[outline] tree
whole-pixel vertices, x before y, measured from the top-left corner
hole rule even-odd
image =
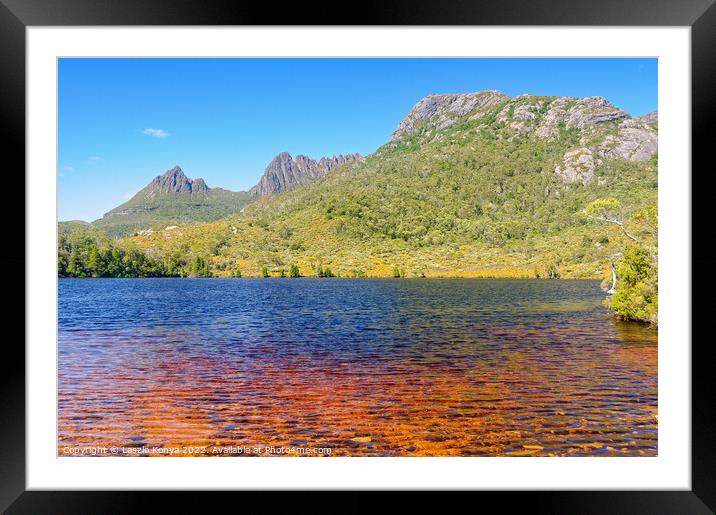
[[[298,267],[295,263],[290,265],[289,274],[289,276],[293,278],[300,277],[300,272]]]
[[[66,252],[61,249],[58,252],[58,277],[66,277],[68,274],[67,270],[69,258]]]
[[[211,274],[208,261],[200,256],[196,256],[192,268],[192,274],[196,277],[211,277]]]
[[[112,277],[120,277],[123,273],[123,268],[122,263],[123,255],[121,251],[113,247],[108,253],[108,257],[107,270],[108,275]]]
[[[192,269],[193,274],[197,276],[200,276],[205,266],[203,258],[200,256],[196,256]]]
[[[84,268],[80,254],[77,248],[73,247],[71,251],[67,267],[67,272],[70,277],[84,277],[86,276]]]
[[[263,265],[261,269],[261,277],[264,278],[268,278],[269,276],[269,274],[268,269],[266,265]]]
[[[656,324],[658,316],[658,272],[648,251],[637,245],[633,245],[624,252],[623,258],[619,263],[617,268],[618,286],[615,292],[607,301],[608,306],[623,319],[630,320],[646,321]]]
[[[101,277],[104,273],[102,258],[99,251],[95,245],[92,245],[89,250],[87,262],[87,268],[93,277]]]
[[[184,266],[184,262],[181,257],[176,251],[166,257],[164,263],[165,274],[168,276],[177,276],[182,275],[182,267]]]
[[[80,228],[69,234],[58,237],[58,277],[151,277],[171,275],[175,275],[176,271],[162,261],[151,258],[136,248],[127,249],[118,247],[118,243],[109,241],[100,234],[84,228]],[[208,273],[208,267],[204,265],[204,274]]]

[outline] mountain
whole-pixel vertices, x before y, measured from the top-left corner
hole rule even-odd
[[[194,180],[187,177],[179,166],[175,166],[153,180],[138,194],[141,198],[149,200],[163,196],[179,195],[200,196],[207,196],[209,193],[209,189],[202,178]]]
[[[310,177],[310,167],[287,154],[278,156],[252,194],[258,198],[242,210],[223,219],[186,228],[181,235],[164,232],[133,237],[129,241],[155,258],[180,254],[187,264],[197,257],[207,260],[214,275],[228,275],[239,268],[244,276],[258,275],[264,266],[274,275],[296,263],[302,275],[313,275],[323,266],[342,276],[391,276],[397,272],[409,276],[525,276],[599,277],[609,273],[610,259],[630,242],[616,224],[599,224],[583,214],[586,206],[596,199],[613,198],[619,205],[619,213],[632,234],[646,241],[657,241],[643,214],[654,212],[657,200],[657,114],[637,119],[600,97],[579,98],[530,95],[511,97],[495,91],[462,94],[431,95],[420,100],[399,124],[389,141],[375,153],[337,168],[319,181],[303,183],[296,177]]]
[[[540,140],[557,136],[560,123],[568,128],[575,127],[582,129],[604,123],[630,118],[627,113],[612,105],[602,97],[575,98],[571,97],[548,97],[526,94],[511,98],[498,91],[483,91],[478,93],[430,95],[420,100],[400,123],[390,141],[398,140],[408,135],[443,129],[455,124],[478,120],[489,113],[493,113],[497,121],[507,123],[519,133],[534,133]]]
[[[526,137],[534,141],[546,141],[558,139],[562,133],[579,134],[579,144],[565,152],[561,163],[555,167],[555,174],[565,182],[581,182],[585,184],[592,180],[597,166],[605,159],[640,161],[648,159],[657,152],[657,133],[655,129],[658,116],[655,111],[637,119],[611,104],[602,97],[575,98],[571,97],[548,97],[526,94],[511,99],[496,90],[469,94],[431,95],[420,100],[397,128],[388,146],[393,147],[419,138],[423,143],[440,137],[440,131],[456,124],[474,125],[477,130],[493,130],[508,129],[508,133],[497,135],[511,139]]]
[[[506,102],[510,98],[498,91],[483,91],[478,93],[429,95],[419,101],[399,124],[392,136],[390,141],[396,141],[406,136],[430,130],[440,130],[459,122],[461,118],[473,119]]]
[[[217,220],[240,209],[252,199],[247,192],[234,192],[219,188],[209,188],[203,179],[190,179],[178,165],[155,178],[144,188],[123,204],[106,213],[101,219],[94,221],[93,225],[104,229],[112,236],[122,235],[141,230],[154,230],[175,224]]]
[[[260,180],[249,192],[235,192],[219,188],[209,188],[202,178],[190,179],[178,165],[155,178],[144,188],[125,203],[111,210],[100,219],[93,222],[93,226],[105,229],[110,236],[122,236],[141,231],[153,231],[176,224],[213,221],[240,210],[248,203],[259,197],[264,197],[289,190],[295,187],[308,184],[324,176],[329,172],[344,164],[363,161],[363,157],[358,153],[321,158],[317,161],[300,154],[294,159],[286,152],[281,152],[269,163]]]
[[[364,160],[359,153],[335,156],[328,158],[324,157],[317,161],[303,155],[298,155],[294,160],[288,152],[282,152],[271,161],[265,170],[259,182],[248,192],[254,197],[265,196],[283,192],[298,186],[307,184],[314,181],[342,164]]]

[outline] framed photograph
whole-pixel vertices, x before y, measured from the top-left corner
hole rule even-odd
[[[470,490],[521,499],[537,512],[713,513],[712,405],[703,327],[711,302],[692,293],[709,289],[713,256],[700,241],[708,234],[710,173],[703,170],[713,131],[716,9],[710,0],[679,5],[666,2],[443,4],[418,9],[398,2],[383,2],[372,18],[361,12],[350,24],[222,3],[39,1],[1,0],[0,13],[3,149],[17,173],[7,176],[9,241],[25,241],[23,261],[19,245],[8,245],[3,264],[26,303],[9,301],[8,327],[24,314],[25,338],[8,340],[3,390],[0,506],[9,513],[135,512],[162,490],[186,512],[203,509],[204,495],[180,495],[185,490]],[[346,511],[369,509],[354,492]]]

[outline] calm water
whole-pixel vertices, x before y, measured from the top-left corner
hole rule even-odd
[[[59,455],[78,451],[144,455],[185,454],[275,455],[280,453],[336,455],[465,455],[655,455],[657,451],[657,332],[641,325],[617,323],[601,305],[604,294],[596,281],[482,280],[359,280],[305,279],[64,279],[59,281]]]

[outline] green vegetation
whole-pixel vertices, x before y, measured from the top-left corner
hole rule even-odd
[[[141,192],[125,203],[111,210],[102,218],[93,222],[93,225],[104,230],[111,237],[121,237],[131,235],[143,230],[159,231],[169,226],[200,222],[208,222],[220,219],[239,210],[252,199],[247,192],[234,192],[213,187],[206,195],[175,195],[157,196],[151,199],[144,197]]]
[[[195,259],[191,268],[191,276],[196,277],[212,277],[207,261],[202,256],[197,256]]]
[[[595,161],[594,179],[588,184],[562,182],[554,170],[562,165],[565,152],[579,148],[584,138],[596,145],[605,135],[614,133],[619,122],[602,123],[598,132],[587,132],[561,124],[554,138],[538,140],[497,119],[503,104],[478,119],[461,121],[443,130],[432,129],[385,145],[364,161],[339,166],[321,180],[278,195],[261,198],[218,220],[136,233],[113,242],[118,248],[140,250],[148,261],[166,266],[166,274],[235,277],[237,269],[258,277],[286,276],[349,277],[474,277],[611,278],[611,262],[615,263],[618,281],[609,305],[617,314],[627,319],[656,320],[656,241],[657,157],[642,162],[600,158]],[[547,109],[543,107],[533,112],[537,124]],[[177,213],[187,207],[177,204]]]
[[[327,278],[336,277],[333,273],[330,268],[326,267],[325,268],[321,265],[317,265],[319,266],[316,269],[316,277],[323,278]]]
[[[623,319],[629,320],[646,321],[656,325],[658,314],[658,277],[657,266],[651,255],[644,248],[637,246],[631,246],[625,252],[617,268],[617,285],[615,293],[607,301],[608,306]]]
[[[591,202],[585,209],[585,213],[591,218],[603,223],[615,224],[628,239],[623,252],[612,255],[612,265],[614,269],[613,283],[610,290],[612,294],[604,303],[623,319],[649,322],[656,325],[658,317],[658,263],[657,258],[658,236],[658,211],[655,203],[633,213],[630,220],[625,223],[621,204],[613,198],[602,198]]]
[[[108,240],[100,231],[77,224],[71,224],[60,229],[58,236],[58,277],[146,277],[175,276],[179,275],[179,268],[176,262],[168,257],[163,260],[149,258],[141,250],[134,248],[123,248]]]

